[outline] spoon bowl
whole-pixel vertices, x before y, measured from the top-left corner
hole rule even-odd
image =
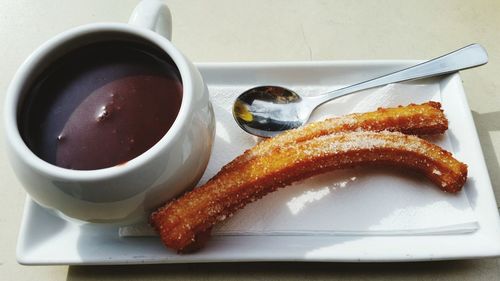
[[[274,136],[275,132],[279,132],[299,127],[307,121],[309,116],[304,113],[301,106],[303,98],[296,93],[288,89],[277,86],[259,86],[251,89],[242,93],[234,103],[233,112],[233,116],[240,127],[251,134],[264,137]]]
[[[291,90],[280,86],[260,86],[252,88],[242,93],[236,100],[233,106],[233,116],[238,125],[246,132],[261,137],[271,137],[288,130],[300,127],[307,122],[312,112],[320,105],[337,98],[363,90],[393,83],[424,78],[446,74],[482,65],[488,63],[488,57],[484,48],[477,44],[473,44],[436,58],[398,71],[313,97],[303,97]]]

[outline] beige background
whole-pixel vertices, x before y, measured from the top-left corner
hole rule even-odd
[[[462,74],[467,95],[476,124],[498,203],[500,199],[500,93],[500,0],[401,1],[349,0],[322,1],[302,0],[209,0],[172,0],[167,2],[173,14],[173,42],[192,60],[198,62],[239,61],[278,61],[368,59],[426,59],[474,42],[482,43],[489,52],[490,62],[484,67],[467,71]],[[5,159],[5,152],[0,150],[0,176],[2,180],[0,212],[0,280],[232,280],[236,279],[289,280],[321,280],[325,279],[372,280],[498,280],[500,273],[500,259],[446,262],[393,264],[269,263],[135,266],[59,266],[29,267],[18,265],[15,259],[15,247],[25,194]],[[87,0],[83,1],[43,0],[0,0],[0,93],[4,96],[9,82],[18,66],[38,45],[59,32],[81,24],[103,21],[126,22],[137,0]]]

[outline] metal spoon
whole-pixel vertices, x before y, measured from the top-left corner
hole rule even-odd
[[[288,89],[277,86],[261,86],[250,89],[241,94],[236,100],[233,107],[233,116],[240,127],[248,133],[262,137],[271,137],[284,131],[299,127],[307,121],[313,111],[319,106],[331,100],[359,91],[387,84],[434,76],[445,74],[482,65],[488,63],[488,57],[484,48],[478,44],[472,44],[447,54],[402,70],[329,92],[322,95],[311,97],[303,97]]]

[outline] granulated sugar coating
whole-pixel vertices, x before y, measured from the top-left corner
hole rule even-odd
[[[323,135],[289,145],[273,144],[278,138],[270,140],[273,153],[265,153],[235,164],[224,170],[201,187],[190,192],[153,213],[151,217],[151,223],[159,233],[166,246],[179,251],[186,251],[202,245],[207,238],[212,227],[249,203],[279,188],[308,177],[328,171],[367,165],[379,165],[403,168],[421,173],[446,192],[457,192],[462,188],[467,176],[467,166],[452,157],[450,153],[431,143],[415,136],[394,132],[353,131],[355,132],[341,132]]]
[[[401,132],[406,134],[417,135],[440,134],[445,132],[448,127],[448,122],[441,108],[441,104],[437,102],[429,102],[418,105],[412,104],[406,106],[401,106],[393,108],[380,108],[376,111],[364,113],[356,113],[334,118],[327,119],[323,121],[311,123],[299,128],[285,132],[271,139],[264,140],[222,168],[221,173],[236,165],[240,165],[245,162],[257,156],[271,153],[274,149],[308,140],[320,136],[339,132],[358,131],[380,131],[384,130]]]

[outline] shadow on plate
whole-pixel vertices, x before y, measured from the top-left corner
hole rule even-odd
[[[484,156],[491,181],[496,197],[496,201],[500,203],[500,164],[499,160],[496,155],[495,146],[492,139],[491,132],[500,132],[500,111],[485,113],[479,113],[475,111],[472,111],[472,115],[475,123]]]
[[[498,259],[485,259],[481,260],[421,262],[407,263],[284,263],[280,262],[260,263],[223,263],[189,264],[151,265],[105,266],[71,266],[68,271],[67,281],[75,281],[92,279],[99,280],[236,280],[364,280],[479,280],[496,280],[498,276]]]
[[[32,251],[41,245],[52,239],[65,229],[68,223],[68,222],[61,218],[51,211],[35,203],[28,200],[24,203],[28,205],[29,210],[25,210],[26,213],[38,214],[35,219],[33,216],[28,216],[24,226],[25,226],[24,233],[28,234],[35,233],[37,235],[29,235],[29,239],[25,239],[22,241],[18,241],[18,243],[22,243],[23,251],[28,250]]]

